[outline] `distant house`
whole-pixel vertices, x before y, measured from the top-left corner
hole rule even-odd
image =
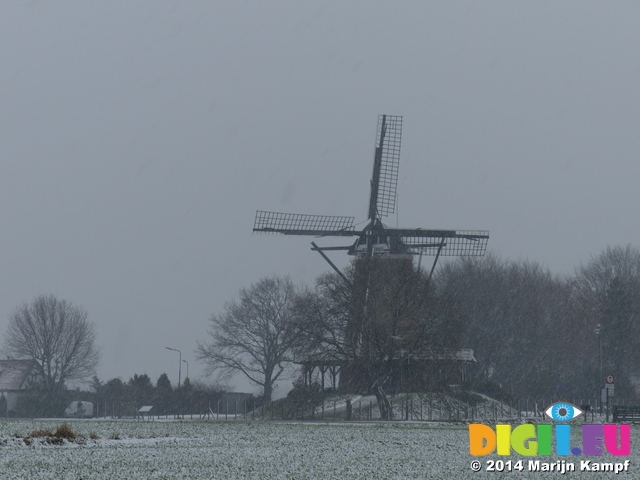
[[[35,363],[31,360],[0,360],[0,404],[6,404],[6,410],[0,410],[0,415],[3,416],[17,409],[18,398],[22,392],[31,386],[35,385],[38,377],[35,367]]]

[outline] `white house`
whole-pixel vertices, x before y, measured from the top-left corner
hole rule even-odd
[[[34,362],[31,360],[0,360],[0,404],[6,402],[6,411],[0,411],[0,416],[4,416],[9,412],[16,410],[19,396],[26,389],[36,383],[38,376],[36,371]]]

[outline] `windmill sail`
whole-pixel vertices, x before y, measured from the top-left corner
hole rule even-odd
[[[402,130],[402,116],[380,115],[378,119],[374,165],[371,186],[371,193],[369,211],[369,220],[395,213],[395,208]]]
[[[488,231],[408,229],[390,228],[382,223],[380,218],[395,213],[403,116],[379,115],[377,129],[374,163],[369,204],[368,224],[361,230],[356,230],[353,216],[345,216],[309,215],[263,211],[257,210],[253,231],[259,233],[292,235],[358,237],[352,245],[348,246],[319,247],[314,244],[314,250],[346,250],[348,254],[363,258],[377,256],[416,254],[442,256],[481,256],[485,254],[489,237]]]
[[[391,238],[395,237],[399,237],[402,243],[413,253],[418,253],[426,255],[451,256],[484,256],[486,250],[489,237],[489,231],[453,230],[431,230],[417,229],[413,230],[405,229],[388,229],[387,233]]]
[[[334,236],[349,236],[358,235],[354,231],[354,217],[298,214],[263,211],[257,210],[255,219],[253,231],[260,233],[273,233],[289,235]]]

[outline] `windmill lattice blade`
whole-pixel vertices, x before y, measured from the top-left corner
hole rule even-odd
[[[427,255],[438,255],[438,251],[441,256],[482,256],[485,254],[489,237],[489,231],[422,231],[418,230],[413,233],[415,234],[401,235],[409,232],[399,232],[401,241],[411,249],[420,253]]]
[[[351,236],[355,234],[354,227],[354,217],[297,214],[262,211],[257,210],[253,231],[261,233],[278,233],[288,235],[304,235],[321,236],[325,235],[346,236]]]
[[[394,213],[395,209],[398,176],[402,128],[402,116],[380,115],[378,119],[377,135],[376,140],[376,147],[379,147],[381,135],[384,135],[382,147],[380,170],[380,177],[377,198],[377,213],[381,216],[386,216]],[[383,117],[386,117],[385,124],[385,132],[382,131],[383,123]]]

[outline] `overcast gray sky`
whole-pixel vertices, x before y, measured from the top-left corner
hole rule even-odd
[[[356,221],[366,220],[377,114],[404,115],[398,203],[400,216],[387,219],[389,224],[412,227],[490,230],[490,250],[505,258],[534,260],[564,275],[609,245],[639,244],[640,72],[640,3],[629,1],[474,1],[382,2],[365,0],[311,2],[289,1],[126,1],[1,2],[0,12],[0,333],[13,309],[38,295],[51,293],[86,308],[97,327],[103,358],[98,374],[102,380],[148,373],[154,382],[163,371],[177,383],[177,354],[163,347],[179,348],[189,364],[192,379],[204,374],[192,351],[205,335],[210,314],[218,311],[244,287],[271,274],[290,274],[296,282],[310,283],[329,266],[309,249],[311,238],[251,235],[255,209],[334,215],[356,215]],[[331,257],[342,267],[350,258],[339,252]]]

